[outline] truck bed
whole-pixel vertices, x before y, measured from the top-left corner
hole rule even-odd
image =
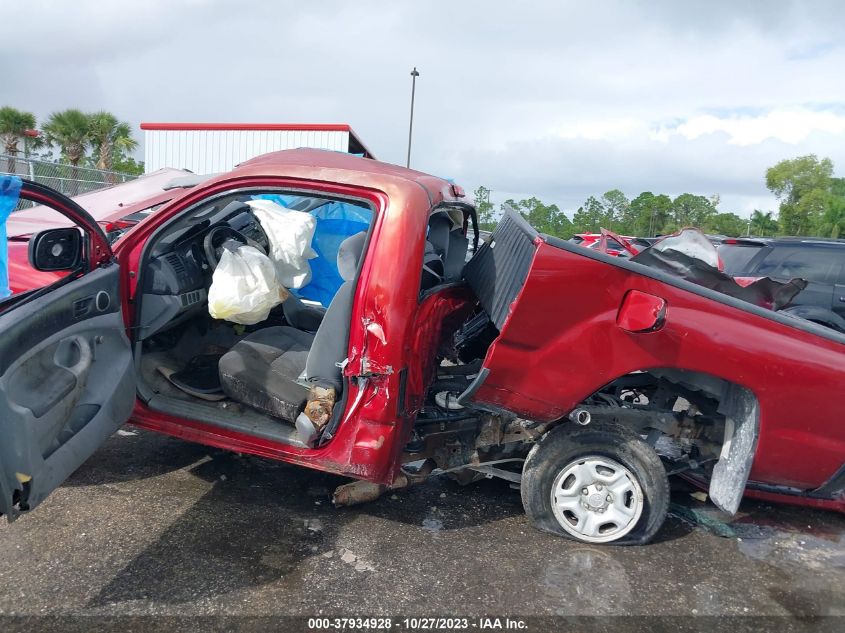
[[[499,330],[503,328],[512,306],[527,278],[535,255],[541,244],[626,270],[633,274],[650,278],[706,298],[840,343],[845,344],[845,334],[809,321],[764,308],[696,284],[689,281],[620,257],[613,257],[592,249],[586,249],[556,237],[539,233],[517,212],[511,209],[507,211],[491,237],[491,243],[483,246],[465,268],[464,275],[484,308]]]
[[[819,325],[762,308],[649,267],[587,249],[538,232],[513,210],[506,214],[493,234],[467,265],[463,274],[499,333],[487,350],[480,373],[461,400],[495,411],[508,411],[528,419],[544,421],[559,420],[592,394],[618,378],[634,372],[666,369],[694,372],[728,381],[751,391],[759,403],[761,433],[758,451],[766,451],[767,459],[754,467],[774,472],[758,472],[762,481],[778,479],[802,489],[818,485],[818,470],[832,473],[841,467],[845,446],[845,425],[841,424],[840,398],[845,394],[845,335]],[[638,334],[621,329],[615,321],[621,304],[630,289],[663,298],[667,305],[665,323],[656,331]],[[775,474],[778,460],[792,464]]]

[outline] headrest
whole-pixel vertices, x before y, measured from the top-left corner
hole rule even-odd
[[[427,240],[432,244],[436,253],[444,259],[448,250],[449,238],[449,233],[452,227],[451,219],[444,213],[440,212],[430,217]]]
[[[354,279],[358,268],[359,261],[363,252],[367,234],[365,230],[346,238],[342,241],[338,249],[337,258],[337,263],[338,273],[344,281],[350,281]]]

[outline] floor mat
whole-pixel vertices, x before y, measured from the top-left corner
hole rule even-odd
[[[192,358],[183,369],[176,371],[164,366],[157,366],[158,371],[170,381],[177,388],[190,395],[211,401],[217,401],[225,398],[220,382],[218,370],[218,362],[223,354],[202,354]]]

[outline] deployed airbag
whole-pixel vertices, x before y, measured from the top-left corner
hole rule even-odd
[[[279,282],[286,288],[300,288],[310,282],[311,270],[308,260],[316,257],[317,253],[310,247],[316,226],[316,219],[308,213],[288,209],[273,201],[265,199],[248,200],[247,203],[260,223],[270,242],[270,250],[269,255],[275,266]]]
[[[209,314],[214,318],[246,325],[256,324],[266,319],[271,309],[288,297],[289,293],[278,281],[274,264],[268,257],[255,248],[230,240],[224,244],[223,252],[219,262],[213,273],[212,282],[208,295]]]

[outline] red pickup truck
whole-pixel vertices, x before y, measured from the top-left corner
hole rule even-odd
[[[337,505],[360,502],[442,473],[466,484],[481,477],[500,477],[519,484],[526,512],[538,528],[589,543],[645,543],[659,531],[670,501],[667,475],[681,474],[707,487],[715,505],[734,513],[743,494],[845,511],[845,435],[840,402],[845,384],[845,335],[723,294],[655,268],[596,252],[539,233],[514,212],[507,213],[489,240],[479,247],[476,215],[460,188],[441,179],[404,168],[326,151],[294,150],[259,156],[186,192],[128,230],[113,248],[97,223],[71,199],[24,180],[19,197],[53,207],[80,227],[48,229],[30,238],[27,252],[33,269],[64,272],[54,284],[14,295],[0,303],[0,509],[9,519],[35,507],[124,422],[181,438],[340,474],[358,480],[335,491]],[[313,294],[307,287],[256,325],[238,326],[210,318],[206,301],[214,269],[230,239],[269,252],[269,239],[248,202],[275,196],[316,218]],[[316,386],[334,391],[323,425],[299,424]]]

